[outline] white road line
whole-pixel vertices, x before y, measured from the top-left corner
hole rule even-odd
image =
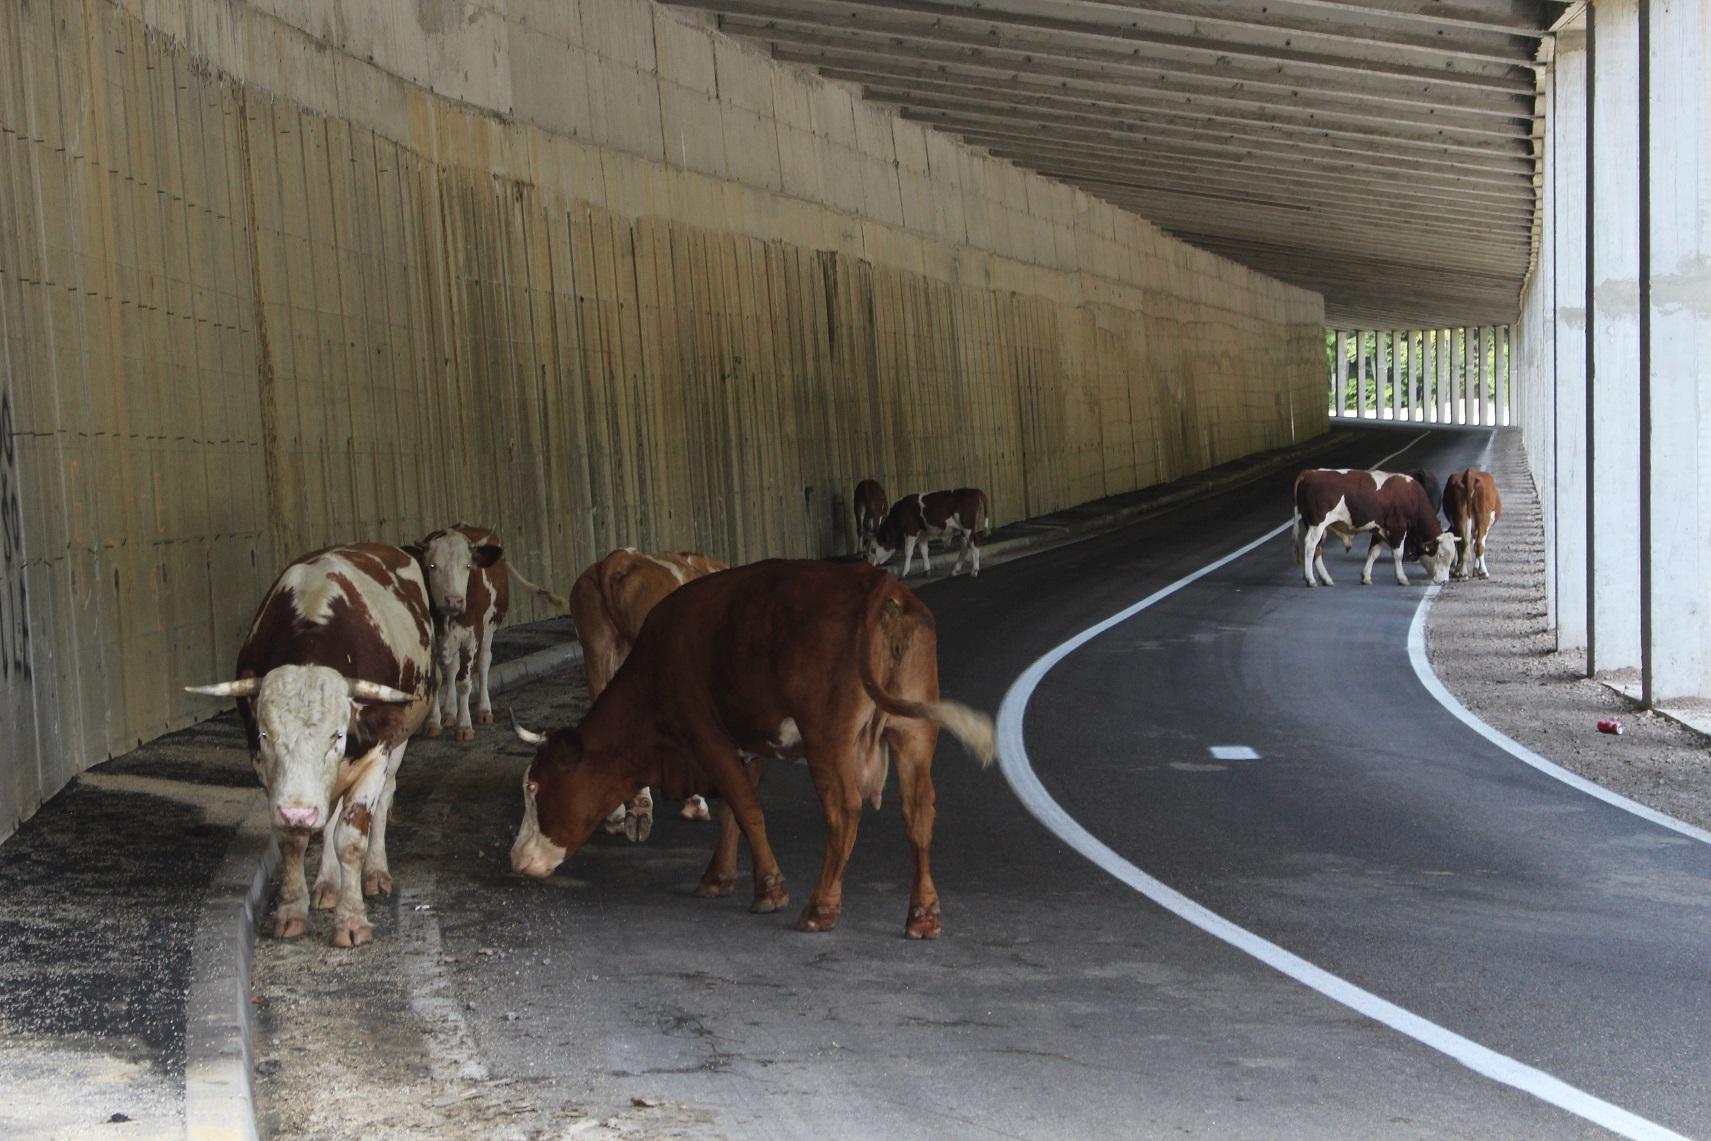
[[[1028,701],[1044,676],[1063,659],[1094,638],[1283,533],[1293,525],[1286,522],[1235,551],[1174,582],[1057,646],[1030,665],[1009,689],[999,710],[998,725],[1000,767],[1013,792],[1039,821],[1094,864],[1172,913],[1314,990],[1456,1060],[1477,1073],[1520,1090],[1621,1135],[1632,1138],[1680,1138],[1674,1132],[1421,1017],[1343,979],[1231,922],[1150,876],[1092,835],[1054,800],[1039,781],[1030,764],[1023,739],[1023,721]]]

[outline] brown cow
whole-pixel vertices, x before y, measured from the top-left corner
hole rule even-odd
[[[520,737],[540,745],[524,777],[524,815],[510,856],[515,871],[543,878],[586,841],[611,804],[642,785],[703,780],[725,799],[730,818],[696,894],[719,897],[732,892],[736,877],[736,832],[739,827],[754,857],[754,912],[773,912],[789,904],[784,880],[768,842],[756,791],[758,762],[745,764],[744,754],[804,758],[825,813],[826,848],[821,875],[798,925],[806,931],[829,931],[840,919],[844,869],[855,840],[863,799],[877,799],[894,759],[915,870],[905,934],[930,939],[941,933],[940,906],[928,865],[935,810],[930,768],[940,726],[950,729],[984,765],[994,752],[994,729],[987,715],[939,697],[934,626],[930,610],[894,577],[862,564],[770,560],[687,583],[656,606],[625,664],[578,727]]]
[[[888,503],[883,486],[876,480],[865,479],[856,485],[853,496],[853,506],[857,530],[857,551],[865,551],[870,549],[874,536],[887,513]]]
[[[591,699],[597,699],[624,661],[639,634],[646,618],[659,601],[689,580],[726,569],[724,563],[700,553],[681,552],[650,555],[630,548],[615,550],[583,572],[572,588],[569,607],[584,654],[583,659]],[[643,788],[636,796],[614,808],[606,820],[606,831],[624,834],[633,841],[647,840],[653,823],[653,800],[650,788]],[[707,820],[711,817],[704,797],[691,794],[685,801],[681,814],[688,820]]]
[[[954,576],[972,552],[971,577],[979,575],[980,547],[990,526],[985,493],[977,488],[960,488],[954,490],[906,495],[893,504],[868,547],[868,559],[875,566],[882,566],[900,549],[906,551],[902,577],[909,575],[915,548],[920,545],[925,570],[931,571],[929,545],[931,540],[943,537],[950,541],[961,535],[962,541],[952,572]]]
[[[1404,552],[1419,558],[1436,584],[1444,582],[1455,559],[1455,538],[1443,529],[1426,491],[1412,476],[1390,472],[1340,469],[1305,469],[1296,478],[1294,489],[1295,509],[1293,531],[1295,558],[1302,566],[1307,587],[1315,586],[1315,571],[1323,585],[1334,585],[1321,556],[1326,534],[1337,534],[1347,544],[1357,533],[1371,532],[1372,538],[1361,581],[1370,586],[1372,567],[1382,547],[1392,551],[1398,585],[1410,584],[1403,567]]]
[[[293,938],[305,932],[309,897],[302,865],[310,831],[322,829],[322,866],[314,887],[314,907],[335,907],[332,940],[337,947],[364,944],[372,938],[363,896],[390,893],[392,887],[385,847],[386,827],[398,772],[409,738],[429,715],[432,703],[432,625],[424,580],[415,558],[400,548],[377,543],[333,547],[301,557],[280,574],[259,608],[237,659],[236,681],[186,688],[195,693],[236,698],[255,768],[266,789],[283,858],[280,897],[272,934],[277,938]]]
[[[510,578],[564,610],[565,601],[527,579],[508,564],[496,533],[491,528],[460,523],[432,533],[404,549],[418,560],[425,572],[435,624],[436,652],[437,708],[427,727],[428,736],[438,736],[443,728],[456,728],[456,740],[467,743],[475,738],[474,723],[490,724],[493,720],[489,683],[493,638],[508,612]],[[470,705],[472,685],[477,695],[476,710],[472,720]]]
[[[1501,515],[1502,504],[1495,480],[1490,472],[1470,468],[1452,474],[1445,483],[1443,494],[1443,508],[1454,532],[1461,539],[1461,556],[1455,573],[1458,578],[1465,579],[1475,572],[1481,579],[1490,577],[1486,563],[1486,545],[1489,532]]]

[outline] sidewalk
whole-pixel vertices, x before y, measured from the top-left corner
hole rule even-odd
[[[257,915],[263,912],[276,853],[234,712],[228,712],[90,769],[49,802],[0,847],[0,1091],[0,1138],[253,1137],[248,961]],[[989,564],[1073,541],[1206,494],[1285,472],[1352,433],[1343,429],[1306,444],[1234,461],[1170,484],[1104,499],[997,528],[983,548]],[[580,659],[568,618],[502,630],[495,642],[495,692],[565,667]],[[933,575],[910,576],[918,582],[947,574],[955,556],[941,555]]]

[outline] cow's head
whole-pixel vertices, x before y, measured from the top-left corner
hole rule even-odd
[[[362,701],[405,703],[415,700],[415,695],[372,682],[348,679],[330,667],[286,665],[270,670],[264,677],[186,688],[191,693],[251,700],[252,760],[269,797],[275,824],[288,829],[310,829],[326,824],[345,760],[347,741]],[[355,762],[357,766],[376,762],[375,752]]]
[[[523,778],[523,817],[510,854],[513,871],[543,879],[586,842],[609,812],[637,790],[638,783],[623,764],[604,763],[607,758],[587,754],[577,728],[562,728],[549,734],[533,733],[512,721],[518,738],[538,748]]]
[[[1429,574],[1431,583],[1442,584],[1447,582],[1451,571],[1456,561],[1456,540],[1453,533],[1446,531],[1421,544],[1419,556],[1420,561]]]
[[[467,604],[469,578],[474,569],[493,566],[503,556],[503,547],[490,541],[494,538],[492,532],[472,542],[460,529],[450,528],[430,535],[405,549],[419,560],[425,570],[430,603],[436,615],[452,619],[463,614]]]

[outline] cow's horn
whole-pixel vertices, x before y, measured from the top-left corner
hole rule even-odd
[[[407,703],[415,700],[415,696],[394,688],[364,680],[346,679],[351,698],[396,703]]]
[[[259,688],[260,679],[255,677],[203,686],[184,686],[185,692],[218,697],[245,697],[254,695]]]
[[[510,712],[511,726],[515,735],[525,743],[537,746],[545,742],[546,738],[545,734],[532,731],[522,726],[517,719],[513,708]]]

